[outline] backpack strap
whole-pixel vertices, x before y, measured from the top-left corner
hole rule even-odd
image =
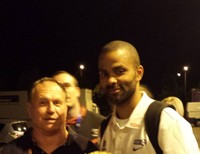
[[[145,117],[145,128],[151,142],[157,154],[161,154],[163,153],[158,143],[158,133],[159,129],[160,117],[162,111],[165,107],[169,107],[170,106],[166,103],[161,102],[157,101],[154,101],[154,102],[150,104],[146,112]]]
[[[145,128],[151,142],[157,154],[161,154],[163,153],[158,143],[158,133],[160,120],[160,116],[162,111],[165,107],[170,107],[174,109],[174,107],[163,102],[155,101],[154,102],[150,104],[147,110],[144,118],[145,122]],[[102,138],[109,121],[110,121],[112,115],[109,115],[106,119],[102,121],[100,128],[100,137]]]
[[[104,133],[109,121],[110,121],[112,114],[110,115],[105,119],[102,121],[100,128],[100,137],[102,138]]]

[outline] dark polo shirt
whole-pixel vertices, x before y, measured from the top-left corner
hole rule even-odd
[[[76,133],[70,133],[70,130],[69,133],[68,138],[66,142],[66,143],[62,145],[53,151],[52,154],[62,154],[66,153],[73,154],[86,154],[90,152],[98,150],[97,149],[97,147],[90,141],[84,137],[81,136]],[[32,139],[31,135],[32,131],[32,128],[31,128],[27,130],[24,135],[14,140],[7,145],[2,148],[0,152],[0,154],[27,154],[28,149],[30,149],[32,150],[32,154],[46,154],[46,152],[44,151],[39,147],[37,145]]]

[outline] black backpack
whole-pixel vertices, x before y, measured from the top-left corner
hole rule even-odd
[[[161,154],[163,153],[158,143],[158,132],[160,120],[160,116],[162,111],[165,107],[170,107],[174,109],[176,109],[172,106],[165,103],[157,101],[154,101],[154,102],[150,104],[147,110],[144,118],[145,122],[145,128],[151,142],[157,154]],[[101,139],[103,135],[106,128],[111,117],[111,115],[107,117],[101,124],[100,131],[100,133]]]

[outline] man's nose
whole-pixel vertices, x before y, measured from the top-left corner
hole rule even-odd
[[[51,100],[51,102],[49,102],[47,109],[47,111],[51,113],[54,112],[55,108],[54,109],[54,104]]]
[[[108,83],[116,83],[117,81],[116,77],[112,76],[111,75],[108,79]]]

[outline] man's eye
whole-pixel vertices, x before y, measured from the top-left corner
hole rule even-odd
[[[39,104],[41,105],[45,105],[47,103],[44,101],[40,101]]]
[[[53,101],[54,105],[58,105],[62,102],[58,101],[54,101],[54,103]]]
[[[63,83],[62,85],[66,88],[70,87],[72,86],[68,83]]]
[[[99,72],[99,76],[100,78],[104,78],[107,77],[107,73],[105,72]]]
[[[119,68],[121,69],[117,69],[116,72],[119,76],[120,75],[124,73],[125,71],[125,69]]]

